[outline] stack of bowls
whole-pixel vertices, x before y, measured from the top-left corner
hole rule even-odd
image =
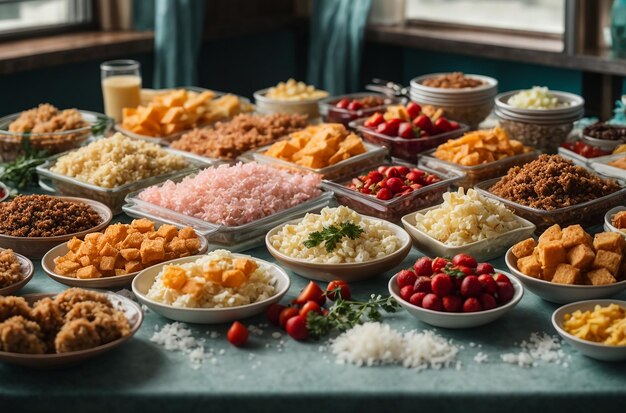
[[[565,140],[573,128],[573,123],[584,116],[584,99],[577,95],[565,92],[555,91],[549,92],[561,102],[567,105],[551,109],[524,109],[514,107],[508,104],[510,98],[523,90],[516,90],[498,95],[495,99],[495,113],[502,128],[508,133],[510,138],[518,139],[525,144],[547,153],[557,153],[559,147]]]
[[[431,87],[423,85],[424,80],[443,75],[447,73],[434,73],[414,78],[410,83],[410,99],[415,102],[421,105],[431,105],[444,110],[446,117],[453,120],[470,125],[470,129],[477,129],[479,124],[490,114],[494,104],[493,100],[497,93],[497,89],[498,83],[496,79],[486,76],[471,74],[465,74],[465,77],[476,79],[483,82],[481,86],[470,88],[443,88]]]

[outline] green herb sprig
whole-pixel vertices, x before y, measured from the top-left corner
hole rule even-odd
[[[327,315],[323,315],[311,310],[307,315],[307,327],[310,335],[314,338],[319,338],[328,335],[332,330],[345,331],[362,322],[364,317],[370,321],[380,321],[382,317],[382,311],[389,313],[394,313],[398,311],[399,307],[399,303],[391,296],[386,297],[372,294],[369,300],[364,302],[359,301],[343,300],[340,296],[341,288],[337,289],[326,294],[329,295],[333,294],[337,298],[333,305],[329,308]]]
[[[22,138],[21,145],[24,153],[12,161],[0,164],[0,181],[19,189],[23,188],[35,181],[36,176],[36,172],[35,168],[39,165],[44,163],[48,155],[46,150],[39,150],[32,148],[29,137],[30,133],[23,133]]]
[[[332,225],[324,227],[322,231],[317,231],[310,233],[308,239],[303,242],[303,245],[308,248],[313,248],[323,243],[327,252],[332,252],[344,236],[352,240],[357,239],[365,231],[362,227],[352,222],[345,222],[338,225]]]

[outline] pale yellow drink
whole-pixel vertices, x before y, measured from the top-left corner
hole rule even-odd
[[[112,76],[102,79],[102,88],[106,115],[114,118],[116,122],[122,122],[122,111],[124,107],[134,108],[140,105],[141,77],[134,75],[120,75],[116,76]]]

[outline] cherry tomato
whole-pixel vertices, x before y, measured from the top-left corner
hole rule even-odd
[[[450,127],[451,132],[453,130],[459,129],[460,126],[458,122],[454,121],[449,121]]]
[[[352,100],[347,107],[347,109],[353,111],[357,111],[363,108],[364,107],[363,103],[357,100]]]
[[[376,195],[377,198],[383,200],[388,200],[392,198],[393,196],[393,194],[391,190],[387,188],[381,188]]]
[[[400,289],[400,294],[401,298],[405,300],[405,301],[409,301],[410,297],[413,295],[414,291],[414,290],[413,286],[409,285],[405,286]]]
[[[337,101],[336,105],[335,105],[337,108],[346,109],[350,103],[350,100],[346,98],[343,98],[345,99],[341,99],[338,103]]]
[[[409,122],[405,122],[400,124],[398,131],[398,136],[399,136],[406,139],[412,139],[416,137],[416,133],[414,129],[414,126]]]
[[[451,278],[448,274],[440,273],[432,278],[431,282],[431,286],[433,293],[437,294],[438,296],[443,297],[449,295],[453,287],[453,283]]]
[[[387,188],[393,192],[393,193],[397,193],[402,192],[403,181],[400,178],[394,177],[387,179]]]
[[[435,133],[444,133],[449,131],[452,130],[449,121],[444,117],[440,117],[435,121],[434,125],[434,129]]]
[[[457,270],[463,272],[466,276],[475,275],[474,271],[472,268],[465,266],[459,266],[454,268]]]
[[[495,294],[497,291],[497,286],[496,282],[493,277],[489,274],[482,274],[478,276],[478,280],[480,283],[482,287],[482,292],[491,294]]]
[[[399,126],[402,121],[401,119],[392,119],[378,125],[376,131],[387,136],[397,136],[398,132]]]
[[[461,312],[463,305],[463,300],[458,296],[454,295],[450,295],[442,298],[442,303],[443,309],[447,312]]]
[[[417,292],[423,292],[430,293],[432,292],[432,288],[431,279],[428,277],[418,277],[413,286],[414,291]]]
[[[497,291],[498,301],[501,303],[506,303],[510,301],[513,297],[515,292],[513,285],[509,282],[497,282]]]
[[[288,307],[282,310],[279,316],[279,325],[283,328],[285,328],[286,322],[291,318],[299,315],[299,309],[295,307]]]
[[[286,333],[294,339],[299,341],[304,340],[308,337],[308,329],[306,323],[306,317],[302,315],[298,315],[289,319],[286,324]]]
[[[409,302],[414,305],[420,307],[422,306],[424,297],[429,294],[428,293],[422,292],[417,292],[410,296]]]
[[[229,329],[227,333],[227,338],[230,343],[235,346],[240,347],[246,344],[248,339],[249,335],[247,328],[241,323],[239,321],[235,321]]]
[[[472,268],[476,268],[477,266],[477,262],[475,258],[467,254],[458,254],[453,257],[452,262],[455,266],[464,266]]]
[[[416,183],[422,182],[421,181],[425,174],[423,171],[416,171],[414,170],[406,174],[406,179]]]
[[[429,294],[428,294],[423,298],[422,303],[423,308],[435,311],[442,311],[443,309],[441,298],[435,294],[431,293]]]
[[[428,257],[422,257],[415,261],[413,268],[416,274],[416,275],[430,277],[433,273],[433,261]]]
[[[407,285],[414,285],[417,279],[416,275],[413,271],[404,269],[406,270],[402,270],[398,273],[397,280],[398,287],[401,288]]]
[[[494,269],[492,265],[488,263],[481,263],[477,265],[476,269],[476,273],[477,275],[488,274],[492,274],[494,273]]]
[[[439,273],[448,263],[448,262],[445,258],[437,257],[432,262],[432,272],[435,273]]]
[[[385,172],[385,176],[388,178],[392,178],[394,177],[399,178],[402,176],[396,167],[389,167]]]
[[[300,293],[298,297],[294,301],[294,303],[302,305],[309,301],[316,301],[320,306],[325,303],[326,299],[324,292],[315,282],[311,281]]]
[[[496,282],[503,282],[511,284],[509,278],[505,275],[501,273],[497,273],[494,278]]]
[[[351,300],[351,291],[348,285],[345,281],[341,280],[334,280],[329,283],[326,289],[327,296],[330,300],[335,301],[336,297],[336,293],[331,293],[336,290],[340,288],[340,297],[344,300]]]
[[[275,325],[280,325],[280,313],[287,307],[278,303],[274,303],[267,308],[266,312],[266,316],[269,322]]]
[[[497,307],[497,303],[496,300],[493,295],[486,293],[482,293],[478,298],[480,303],[483,310],[489,310]]]
[[[480,294],[482,286],[476,276],[471,275],[466,277],[462,280],[460,291],[462,296],[467,297],[474,297]]]
[[[322,314],[322,310],[320,306],[314,301],[308,301],[300,310],[299,315],[304,316],[306,317],[309,312],[317,312],[318,314]]]
[[[413,119],[420,115],[420,114],[422,110],[421,106],[414,102],[410,102],[406,105],[406,109],[411,119]]]
[[[475,297],[471,297],[466,299],[463,304],[463,312],[475,312],[482,311],[482,307],[479,300]]]
[[[368,173],[368,179],[375,183],[377,183],[383,180],[384,178],[383,174],[377,171],[372,171]]]

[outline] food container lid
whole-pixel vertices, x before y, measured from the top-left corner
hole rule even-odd
[[[545,116],[556,116],[561,115],[565,117],[584,110],[584,100],[581,96],[571,93],[559,91],[550,91],[559,101],[569,103],[569,106],[555,108],[553,109],[529,109],[517,108],[508,104],[508,100],[515,94],[526,91],[527,90],[515,90],[497,95],[495,99],[495,104],[498,109],[503,110],[512,114],[531,116],[533,119]]]
[[[477,93],[492,91],[493,89],[497,89],[498,81],[491,77],[475,74],[464,74],[465,77],[471,78],[483,81],[483,85],[478,87],[457,89],[447,88],[440,88],[425,86],[421,83],[425,80],[437,76],[448,74],[450,72],[442,72],[438,73],[433,73],[413,78],[410,82],[411,89],[433,93],[440,95],[459,95]]]

